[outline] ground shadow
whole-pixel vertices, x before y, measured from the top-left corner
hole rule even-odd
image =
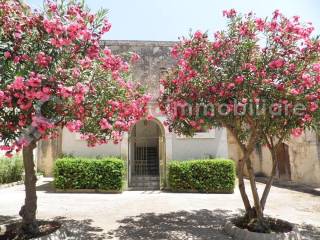
[[[224,210],[217,210],[213,211],[205,210],[200,210],[188,212],[186,211],[172,212],[165,214],[146,213],[137,216],[129,217],[119,221],[121,225],[118,229],[111,231],[107,233],[108,239],[121,239],[125,240],[146,239],[154,240],[161,239],[217,239],[232,239],[232,238],[224,234],[222,227],[228,219],[234,216],[230,211]]]
[[[54,238],[48,236],[39,238],[39,240],[60,239],[84,240],[102,240],[106,238],[102,228],[93,226],[93,224],[92,226],[93,220],[89,219],[83,220],[78,220],[68,219],[60,217],[57,217],[52,220],[57,221],[62,225],[60,229],[56,232],[54,234]]]
[[[213,211],[205,210],[172,212],[164,214],[147,213],[136,216],[128,217],[119,221],[120,227],[114,230],[110,231],[106,234],[106,239],[135,240],[141,239],[148,240],[155,240],[166,239],[170,240],[187,239],[191,239],[206,240],[210,239],[225,240],[231,240],[232,238],[224,234],[223,227],[226,221],[237,216],[240,216],[242,211],[237,214],[233,214],[231,211],[218,209]],[[320,228],[312,225],[301,224],[303,225],[298,225],[303,240],[320,240]]]
[[[290,181],[279,180],[275,179],[272,185],[279,188],[283,188],[288,189],[294,191],[311,194],[315,196],[320,196],[320,191],[315,188],[312,187],[307,185],[301,184],[300,184]],[[256,177],[256,181],[265,184],[268,180],[268,178],[262,177]]]
[[[56,188],[55,190],[54,184],[52,180],[46,180],[42,182],[41,181],[41,185],[40,183],[36,188],[37,191],[43,191],[47,193],[56,193]]]
[[[6,216],[0,215],[0,225],[7,224],[9,224],[15,221],[16,221],[17,217],[11,216]]]
[[[61,224],[61,228],[55,232],[49,235],[33,239],[36,240],[49,240],[56,239],[88,240],[101,240],[106,239],[106,234],[104,233],[102,228],[96,227],[92,225],[93,220],[89,219],[83,220],[77,220],[69,219],[61,217],[57,217],[51,220],[56,221]],[[17,217],[4,216],[0,216],[0,225],[5,224],[9,224],[15,221],[17,221]],[[2,240],[1,235],[0,238]]]
[[[320,227],[316,227],[312,225],[304,224],[298,226],[300,232],[302,236],[302,240],[316,240],[320,239]]]

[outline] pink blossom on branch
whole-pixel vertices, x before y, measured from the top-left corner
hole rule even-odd
[[[20,150],[22,145],[17,142],[22,132],[29,127],[36,130],[38,134],[36,141],[42,138],[55,137],[57,129],[65,126],[71,131],[75,131],[87,136],[88,143],[92,145],[103,143],[108,139],[115,137],[118,142],[123,132],[128,130],[131,125],[144,116],[149,98],[144,95],[141,87],[126,80],[127,73],[130,69],[127,63],[119,56],[113,54],[110,49],[101,50],[99,43],[103,34],[109,31],[111,25],[107,19],[102,20],[102,24],[97,24],[97,17],[76,1],[62,3],[53,1],[46,2],[47,6],[43,12],[33,12],[23,5],[15,1],[0,2],[1,12],[0,20],[3,24],[3,33],[0,37],[0,42],[5,43],[9,41],[13,44],[10,49],[6,49],[0,59],[8,69],[5,81],[0,90],[0,107],[1,113],[0,130],[8,132],[7,136],[1,135],[0,140],[8,143],[4,147],[9,151]],[[109,125],[104,124],[102,129],[100,123],[104,119],[112,119]],[[108,99],[115,103],[105,111]],[[139,59],[138,55],[133,53],[132,58],[133,62]],[[15,73],[10,69],[23,69],[23,72]],[[3,113],[10,118],[9,124],[6,116],[2,118]],[[113,131],[113,126],[117,127]]]
[[[320,41],[312,36],[313,29],[311,25],[302,23],[298,17],[287,18],[279,11],[275,11],[271,19],[258,17],[253,13],[238,15],[234,9],[224,11],[223,14],[229,21],[228,29],[216,32],[213,40],[209,41],[205,35],[198,31],[189,38],[184,38],[172,48],[171,54],[177,61],[177,65],[171,69],[169,76],[161,81],[163,88],[160,98],[160,108],[168,117],[169,128],[176,132],[191,135],[195,132],[197,120],[200,116],[193,114],[185,116],[177,115],[177,106],[180,101],[188,102],[190,108],[203,105],[214,107],[216,113],[222,105],[229,113],[234,113],[233,109],[239,109],[235,102],[245,109],[245,104],[255,104],[272,110],[269,115],[254,116],[249,117],[256,125],[269,130],[268,134],[284,134],[286,138],[290,137],[291,129],[308,129],[319,125],[320,121],[319,105],[320,97],[320,67],[319,63]],[[205,123],[208,127],[226,125],[230,120],[230,126],[244,119],[238,119],[239,115],[229,116],[211,117],[204,118]],[[296,105],[303,106],[302,111],[295,111]],[[271,113],[278,110],[279,115]],[[262,124],[270,124],[267,128]]]

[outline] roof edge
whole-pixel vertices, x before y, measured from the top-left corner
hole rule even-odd
[[[162,46],[171,47],[177,43],[179,42],[177,41],[162,41],[138,40],[101,40],[101,43],[108,46],[119,46],[123,45],[130,46],[154,46],[154,47],[158,46]]]

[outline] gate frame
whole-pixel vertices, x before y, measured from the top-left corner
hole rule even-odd
[[[132,172],[132,158],[134,157],[132,154],[132,131],[138,122],[143,121],[154,122],[159,127],[160,131],[159,138],[158,136],[159,142],[158,146],[159,162],[159,173],[160,185],[160,189],[164,189],[166,186],[166,163],[167,159],[166,154],[166,132],[164,127],[160,120],[159,120],[155,118],[151,120],[146,119],[142,119],[135,123],[128,132],[128,139],[127,170],[127,176],[128,186],[132,185],[131,184]]]

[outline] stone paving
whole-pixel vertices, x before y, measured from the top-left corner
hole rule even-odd
[[[126,240],[133,239],[219,239],[232,239],[223,233],[221,227],[226,221],[235,214],[239,214],[243,206],[241,201],[240,194],[237,189],[234,194],[211,194],[175,193],[156,191],[145,192],[141,191],[126,191],[121,194],[71,193],[56,193],[52,187],[50,178],[43,178],[38,184],[38,218],[47,219],[59,219],[64,225],[54,238],[40,238],[44,239],[122,239]],[[298,225],[304,239],[320,240],[320,199],[319,194],[312,194],[284,188],[272,187],[270,198],[266,208],[266,214],[289,221]],[[22,185],[0,189],[0,223],[8,222],[15,219],[24,199],[24,189]],[[258,190],[262,191],[264,184],[258,182]]]

